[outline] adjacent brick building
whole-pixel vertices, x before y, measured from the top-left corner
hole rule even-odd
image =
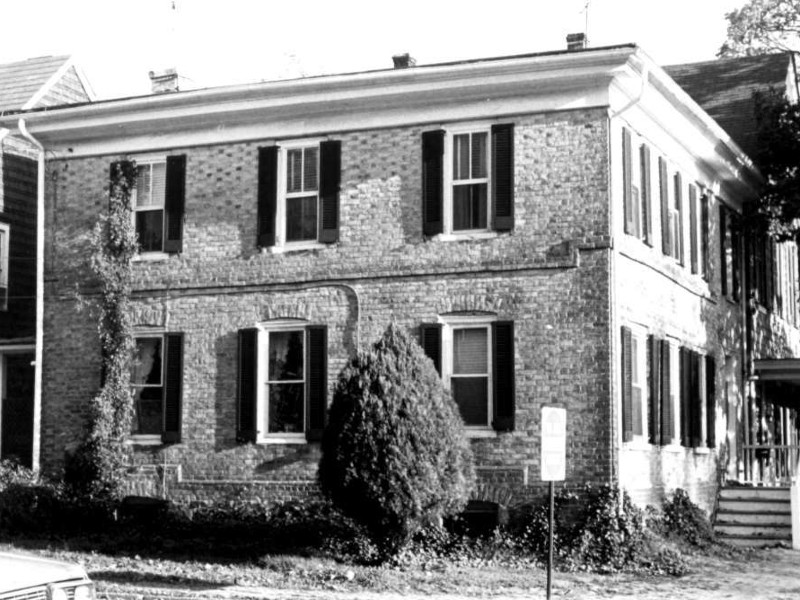
[[[392,320],[417,333],[460,406],[477,460],[480,499],[511,505],[540,493],[540,408],[553,403],[568,409],[567,483],[620,482],[642,502],[656,501],[666,490],[682,486],[708,508],[727,463],[725,433],[739,417],[726,407],[743,403],[743,310],[732,297],[733,253],[726,219],[756,194],[760,176],[748,158],[715,122],[636,46],[623,45],[172,93],[20,114],[33,136],[47,148],[44,349],[41,437],[42,468],[58,473],[66,449],[81,433],[89,400],[100,386],[100,353],[93,313],[75,294],[88,298],[97,290],[88,268],[88,236],[106,207],[110,165],[134,159],[139,173],[133,213],[142,249],[134,267],[133,317],[137,336],[137,360],[133,370],[136,405],[130,478],[132,490],[184,500],[254,493],[278,499],[313,492],[325,410],[338,372],[354,353],[372,343]]]

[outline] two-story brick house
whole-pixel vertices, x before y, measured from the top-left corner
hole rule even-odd
[[[37,378],[35,374],[36,353],[37,225],[37,150],[22,137],[10,135],[10,127],[0,127],[0,460],[13,459],[28,467],[38,463],[38,431],[39,406],[36,399]],[[80,71],[68,56],[50,56],[0,65],[0,114],[67,103],[83,102],[90,98],[91,92]]]
[[[325,411],[336,376],[349,357],[375,340],[391,320],[417,332],[460,408],[475,451],[481,498],[511,504],[539,493],[540,409],[548,403],[566,407],[568,416],[567,481],[571,484],[619,482],[643,502],[657,500],[667,488],[684,487],[707,508],[713,502],[728,416],[724,403],[742,394],[742,310],[728,300],[727,265],[719,266],[728,237],[720,241],[720,215],[735,214],[756,194],[760,176],[733,140],[637,46],[621,45],[163,94],[16,115],[47,151],[44,382],[42,412],[42,466],[56,473],[83,425],[88,402],[100,385],[100,354],[94,322],[74,297],[95,290],[87,266],[87,236],[105,208],[110,164],[134,159],[139,171],[132,215],[142,247],[134,268],[133,316],[136,329],[132,489],[184,499],[248,491],[275,498],[312,492]]]

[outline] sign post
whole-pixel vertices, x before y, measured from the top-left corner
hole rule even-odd
[[[549,482],[549,530],[547,588],[546,594],[547,600],[551,598],[553,558],[554,520],[554,481],[561,481],[565,480],[566,464],[566,409],[555,407],[543,406],[541,417],[542,428],[541,435],[541,480]]]

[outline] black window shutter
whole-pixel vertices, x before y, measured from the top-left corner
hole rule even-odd
[[[706,411],[707,433],[706,443],[709,448],[716,448],[716,366],[714,357],[709,354],[706,358]]]
[[[641,197],[644,239],[645,243],[651,246],[653,245],[652,216],[651,183],[650,162],[650,148],[644,143],[640,149],[641,171]]]
[[[341,142],[337,140],[331,140],[320,143],[320,194],[321,212],[319,241],[325,243],[333,243],[338,240],[339,232],[339,214],[341,171]]]
[[[698,273],[699,264],[698,259],[698,246],[697,242],[698,228],[697,192],[695,184],[689,184],[689,201],[690,223],[690,265],[691,273],[695,274]]]
[[[182,404],[183,358],[183,333],[170,333],[165,335],[165,375],[163,420],[162,442],[167,443],[177,443],[181,441]]]
[[[700,365],[701,357],[697,352],[690,352],[691,377],[690,384],[691,390],[690,431],[690,438],[692,447],[699,447],[703,445],[702,440],[702,403],[700,373]]]
[[[731,288],[733,300],[737,301],[740,299],[741,285],[742,244],[741,225],[741,219],[733,213],[729,215],[731,234],[732,258]]]
[[[307,363],[308,367],[306,397],[307,395],[307,419],[306,440],[311,441],[318,441],[322,439],[327,408],[327,393],[328,389],[327,372],[327,326],[308,326],[307,333]]]
[[[425,353],[433,362],[437,371],[441,376],[441,361],[442,331],[442,325],[435,323],[420,324],[420,343]]]
[[[726,254],[726,248],[728,241],[728,227],[726,209],[724,205],[719,204],[719,220],[720,242],[720,274],[721,292],[722,296],[726,296],[728,292],[727,261]]]
[[[672,249],[671,230],[669,224],[669,190],[667,168],[666,160],[660,156],[658,160],[659,172],[659,186],[661,205],[661,215],[662,251],[664,255],[671,255]]]
[[[164,212],[165,222],[164,251],[170,253],[178,253],[182,251],[182,238],[185,204],[186,156],[181,155],[167,157],[166,166],[165,213]]]
[[[692,363],[690,351],[686,347],[681,347],[679,352],[680,360],[680,397],[681,411],[680,415],[681,429],[681,446],[690,447],[691,441],[691,399],[692,395],[691,388],[691,375]]]
[[[701,197],[701,232],[700,265],[703,277],[706,281],[710,280],[709,240],[710,218],[710,197],[708,193],[704,193]]]
[[[633,440],[633,409],[632,386],[632,335],[631,330],[627,327],[621,327],[622,340],[622,427],[623,441],[628,442]]]
[[[442,233],[443,229],[443,163],[444,141],[445,132],[440,130],[422,132],[422,161],[423,213],[423,235],[430,236]]]
[[[253,328],[239,330],[238,337],[237,418],[237,442],[257,442],[257,395],[258,329]]]
[[[674,420],[674,409],[671,385],[671,357],[670,344],[665,340],[661,340],[661,445],[670,445],[675,437]]]
[[[624,220],[624,232],[628,234],[635,234],[635,226],[633,216],[634,212],[633,208],[632,187],[632,148],[631,133],[627,128],[623,127],[623,198]]]
[[[661,354],[661,341],[657,339],[654,335],[649,335],[648,339],[647,352],[649,401],[648,406],[648,442],[655,445],[660,443],[661,405],[662,407],[661,392],[661,367],[662,363]]]
[[[677,239],[672,242],[677,245],[678,251],[678,260],[682,267],[685,263],[684,251],[685,247],[683,229],[683,225],[684,221],[683,216],[683,190],[682,177],[680,172],[676,172],[674,177],[675,193],[675,204],[677,215],[677,230],[678,228]]]
[[[493,406],[493,417],[492,426],[497,431],[513,431],[515,426],[515,374],[514,323],[510,321],[497,321],[492,324],[493,344],[493,379],[494,383]]]
[[[278,154],[279,149],[275,146],[259,148],[258,163],[257,219],[257,247],[267,247],[275,245],[276,214],[277,204]]]
[[[491,127],[492,139],[492,173],[493,195],[493,226],[496,231],[511,231],[514,226],[514,124],[496,124]]]

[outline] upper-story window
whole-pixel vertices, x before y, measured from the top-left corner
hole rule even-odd
[[[303,140],[259,149],[258,220],[258,246],[279,249],[303,248],[322,243],[337,242],[339,233],[339,198],[341,175],[341,142],[333,140],[322,141],[312,140]]]
[[[477,234],[493,231],[507,231],[513,229],[514,215],[514,124],[500,124],[492,125],[468,124],[422,133],[423,232],[426,236]]]
[[[137,163],[137,177],[132,199],[133,215],[139,246],[141,252],[162,252],[164,248],[164,215],[166,184],[166,159]]]
[[[131,192],[130,205],[140,253],[147,255],[166,253],[177,253],[182,251],[185,193],[186,155],[174,155],[176,156],[136,157],[136,184]],[[119,166],[130,163],[123,162],[111,164],[112,184],[120,174]]]
[[[638,143],[635,137],[629,129],[623,127],[623,190],[624,230],[626,234],[639,238],[647,244],[652,245],[651,171],[649,146],[645,142]],[[638,144],[638,152],[634,151]]]
[[[672,244],[672,251],[671,255],[682,265],[684,265],[684,234],[683,211],[683,191],[682,177],[680,173],[676,172],[673,178],[674,186],[673,201],[670,206],[669,218]]]
[[[741,245],[740,218],[738,214],[720,202],[719,207],[720,253],[720,282],[722,295],[736,301],[740,300],[741,284]]]
[[[0,223],[0,311],[4,311],[8,310],[8,295],[9,275],[10,261],[9,248],[10,228],[8,224]]]

